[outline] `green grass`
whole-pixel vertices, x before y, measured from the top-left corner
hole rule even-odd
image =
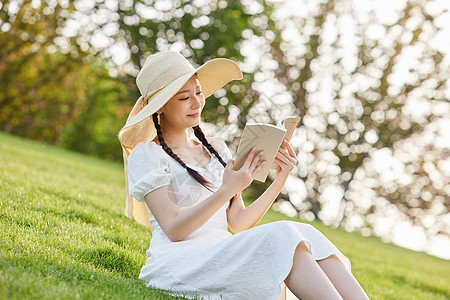
[[[0,299],[67,299],[100,299],[104,298],[123,299],[145,298],[150,299],[175,299],[160,290],[148,288],[138,278],[139,271],[144,263],[152,232],[123,216],[124,204],[124,178],[121,164],[113,163],[0,133]],[[352,272],[372,299],[450,299],[450,261],[384,243],[375,237],[364,237],[356,233],[348,233],[340,229],[334,229],[317,222],[311,223],[326,235],[352,262]],[[285,219],[303,221],[296,218],[291,218],[270,209],[259,224]]]

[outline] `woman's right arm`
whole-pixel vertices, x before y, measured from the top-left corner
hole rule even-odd
[[[184,239],[193,232],[199,228],[222,206],[234,195],[231,189],[226,189],[223,185],[213,194],[198,204],[190,208],[185,210],[181,213],[177,206],[174,193],[170,191],[172,189],[170,185],[166,185],[151,192],[144,197],[147,204],[158,223],[169,238],[173,241],[180,241]]]
[[[253,149],[247,157],[243,166],[238,170],[232,170],[233,160],[229,161],[224,171],[222,184],[216,192],[198,204],[181,212],[178,208],[174,193],[171,190],[171,186],[167,185],[156,189],[148,194],[144,197],[145,201],[156,220],[168,237],[173,241],[180,241],[184,239],[199,228],[209,220],[217,211],[221,207],[231,198],[251,184],[254,176],[263,165],[260,161],[261,153],[256,154]]]

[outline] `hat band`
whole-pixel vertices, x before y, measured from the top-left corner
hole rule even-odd
[[[151,91],[142,96],[143,97],[142,102],[142,107],[146,106],[149,102],[149,101],[153,96],[154,95],[162,89],[164,88],[162,87],[156,90],[152,91]]]

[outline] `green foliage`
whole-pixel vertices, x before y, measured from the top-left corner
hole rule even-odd
[[[57,3],[52,4],[45,2],[36,7],[31,3],[20,3],[16,14],[9,14],[4,11],[0,14],[3,23],[11,25],[11,29],[0,33],[0,53],[2,60],[0,67],[0,82],[2,86],[0,93],[0,127],[3,131],[45,142],[64,146],[85,153],[93,154],[112,160],[120,160],[122,156],[116,134],[123,125],[132,106],[123,103],[128,101],[127,84],[121,77],[110,77],[104,59],[94,57],[88,52],[82,51],[75,41],[61,35],[61,30],[71,7],[62,7]],[[10,4],[7,0],[2,6],[7,10]]]
[[[0,55],[2,63],[0,65],[0,83],[2,87],[0,91],[0,127],[4,131],[35,139],[52,143],[57,143],[65,125],[77,116],[79,103],[84,100],[83,96],[86,86],[79,78],[83,78],[87,70],[85,65],[80,67],[81,57],[68,59],[67,55],[58,52],[52,40],[58,37],[57,30],[61,18],[60,13],[62,9],[59,4],[45,4],[38,6],[29,2],[16,4],[4,0],[0,14],[2,29],[11,28],[0,32]],[[17,5],[17,10],[12,8]]]
[[[121,151],[115,135],[125,122],[126,117],[138,95],[133,71],[123,77],[110,77],[106,70],[108,61],[90,45],[86,41],[90,40],[96,31],[113,24],[110,20],[104,23],[99,19],[88,28],[84,28],[75,36],[70,38],[62,35],[66,21],[77,18],[79,12],[72,5],[42,2],[38,5],[30,3],[21,3],[16,13],[7,13],[10,2],[6,1],[1,12],[2,22],[10,24],[10,29],[1,33],[0,53],[4,63],[0,65],[0,81],[4,87],[0,93],[0,127],[6,132],[55,144],[61,144],[68,148],[114,160],[121,160]],[[144,1],[122,2],[114,9],[104,3],[98,3],[89,11],[81,11],[82,14],[94,16],[99,10],[117,12],[119,29],[114,37],[117,41],[122,39],[127,42],[131,55],[130,61],[136,70],[140,68],[144,58],[152,53],[174,47],[180,50],[195,66],[213,58],[225,57],[238,61],[244,61],[240,50],[245,30],[256,32],[260,29],[252,25],[252,20],[263,14],[262,10],[256,13],[247,13],[248,9],[239,1],[211,1],[208,5],[198,6],[194,1],[172,2],[169,10],[158,12]],[[204,120],[223,126],[228,123],[228,106],[235,105],[245,110],[253,102],[255,93],[251,87],[252,74],[245,74],[244,80],[227,87],[219,94],[220,102],[212,97],[207,101],[203,116]],[[144,14],[152,9],[157,14],[152,17]],[[245,117],[238,120],[241,124],[245,123]]]
[[[10,133],[51,143],[59,143],[59,137],[65,126],[76,118],[80,113],[80,107],[85,100],[84,93],[87,87],[85,83],[78,79],[85,77],[88,69],[86,65],[72,71],[64,66],[67,62],[66,56],[59,53],[51,54],[43,52],[34,55],[33,59],[21,61],[19,65],[13,64],[5,64],[6,68],[0,75],[3,88],[0,92],[0,125],[3,130]]]
[[[1,133],[0,138],[0,272],[0,298],[21,299],[103,298],[120,299],[175,299],[160,290],[146,287],[138,278],[139,271],[144,263],[151,236],[151,232],[124,216],[124,183],[122,165],[71,152],[43,144],[28,141]],[[348,233],[340,229],[334,229],[313,221],[314,226],[327,236],[352,262],[352,272],[372,299],[448,299],[450,295],[450,280],[447,276],[450,262],[424,254],[404,249],[385,243],[374,237],[363,237],[356,233]],[[291,218],[270,209],[258,225],[283,219],[303,221],[297,218]],[[248,206],[251,199],[245,199]]]
[[[111,78],[100,60],[98,67],[93,67],[91,72],[84,77],[85,82],[90,82],[90,87],[85,94],[86,100],[80,110],[83,112],[74,120],[68,124],[61,136],[61,144],[66,148],[85,153],[94,155],[111,160],[118,160],[122,159],[122,154],[120,150],[120,144],[117,139],[117,133],[125,122],[128,113],[131,109],[130,106],[123,104],[128,97],[126,88],[119,78]]]
[[[146,57],[155,52],[172,49],[178,50],[196,66],[200,65],[213,58],[224,57],[239,62],[243,62],[242,45],[246,38],[244,32],[247,32],[247,36],[258,35],[262,29],[252,23],[253,19],[263,16],[272,8],[268,5],[257,12],[248,12],[249,8],[239,0],[225,1],[214,0],[204,4],[200,5],[194,1],[174,1],[166,4],[170,7],[158,12],[155,3],[139,0],[127,3],[122,3],[118,8],[120,30],[116,38],[122,38],[126,40],[131,53],[131,61],[136,69],[140,69]],[[222,126],[229,123],[229,106],[234,105],[244,110],[257,100],[251,85],[253,81],[253,73],[245,73],[243,80],[227,85],[220,94],[220,102],[212,97],[206,101],[204,112],[202,116],[205,121]],[[245,123],[246,112],[243,111],[242,118],[238,120],[242,128]],[[99,4],[97,9],[104,9],[103,5]],[[106,23],[100,27],[110,25]]]

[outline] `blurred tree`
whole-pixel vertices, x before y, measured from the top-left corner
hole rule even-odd
[[[112,78],[105,67],[105,62],[101,59],[97,58],[91,66],[90,72],[83,77],[83,81],[89,86],[84,96],[86,99],[80,107],[81,114],[67,126],[61,136],[61,142],[64,147],[80,152],[99,156],[106,159],[120,161],[122,160],[122,154],[116,149],[121,148],[116,136],[118,131],[123,125],[127,117],[128,110],[128,106],[122,102],[128,97],[126,85],[120,81],[120,77],[116,78]]]
[[[427,1],[409,1],[395,13],[387,16],[374,10],[362,11],[357,2],[348,0],[268,3],[256,0],[165,1],[161,0],[135,0],[131,1],[35,1],[31,2],[3,1],[0,5],[0,83],[0,124],[4,131],[64,145],[76,150],[119,160],[121,155],[115,135],[125,121],[127,114],[138,97],[135,76],[147,56],[158,51],[171,49],[181,51],[195,66],[215,57],[226,57],[239,62],[244,72],[244,80],[227,85],[206,102],[203,119],[214,128],[206,130],[232,141],[231,148],[235,148],[246,121],[276,122],[280,116],[298,113],[303,120],[291,143],[298,149],[299,165],[295,175],[305,183],[307,202],[291,201],[293,208],[307,219],[315,218],[350,229],[374,230],[374,217],[394,207],[410,220],[426,228],[430,234],[450,232],[446,216],[450,207],[448,175],[448,144],[437,145],[438,134],[427,127],[449,119],[448,86],[448,60],[436,42],[441,32],[439,19],[445,12],[429,8]],[[402,164],[405,171],[397,172],[395,166],[383,172],[376,157],[381,153]],[[342,195],[338,214],[327,213],[329,192]],[[243,197],[256,198],[268,183],[253,183]],[[122,56],[122,61],[115,61],[114,53]]]
[[[120,99],[126,99],[126,91],[120,77],[109,76],[105,61],[95,57],[96,51],[77,42],[77,36],[63,33],[68,16],[76,9],[72,2],[39,1],[35,2],[3,1],[0,12],[1,21],[0,28],[0,82],[2,86],[0,93],[0,125],[3,131],[54,144],[60,144],[71,149],[111,159],[119,160],[123,157],[116,149],[118,145],[115,135],[126,118]]]
[[[260,24],[256,25],[251,21],[263,15],[272,7],[259,5],[257,9],[250,3],[245,4],[239,0],[225,1],[221,0],[203,1],[191,1],[135,0],[133,1],[120,1],[114,4],[106,2],[93,2],[85,6],[78,6],[76,11],[70,17],[74,22],[82,16],[89,16],[92,21],[78,28],[76,35],[80,37],[77,41],[80,45],[97,49],[103,57],[114,61],[114,55],[110,47],[116,47],[125,58],[115,66],[119,74],[124,71],[130,75],[127,84],[130,96],[128,100],[130,108],[138,97],[138,91],[134,82],[137,74],[147,56],[156,52],[170,49],[180,51],[195,67],[211,59],[219,57],[225,57],[243,63],[244,57],[241,52],[242,43],[251,35],[257,35],[263,28]],[[235,82],[216,93],[217,100],[207,101],[203,116],[205,121],[223,128],[229,123],[229,106],[236,106],[241,110],[243,118],[238,121],[245,123],[246,111],[257,99],[251,85],[253,78],[253,73],[244,70],[244,79],[239,82]],[[97,35],[103,39],[104,43],[98,42]]]
[[[77,34],[80,45],[87,43],[98,49],[102,56],[113,61],[113,54],[110,50],[112,45],[120,48],[124,57],[129,56],[129,60],[122,66],[111,66],[118,69],[118,73],[124,71],[129,75],[125,82],[128,89],[128,97],[123,103],[128,105],[130,110],[135,101],[139,96],[135,83],[135,77],[148,55],[165,50],[179,50],[195,67],[211,59],[219,57],[225,57],[241,63],[244,73],[243,80],[229,84],[218,92],[206,102],[202,116],[203,120],[213,127],[209,134],[219,134],[230,141],[236,148],[241,129],[246,121],[248,111],[259,98],[252,87],[254,68],[246,67],[242,50],[243,43],[251,37],[260,35],[267,25],[266,13],[273,8],[268,5],[263,5],[257,1],[221,0],[203,1],[188,1],[136,0],[132,1],[122,1],[112,5],[106,2],[93,3],[84,7],[78,7],[78,11],[71,15],[72,20],[80,19],[81,14],[89,15],[92,21],[88,26],[80,27]],[[269,183],[255,184],[252,195],[264,189]],[[239,112],[237,120],[230,120],[230,106]],[[96,36],[107,36],[105,43],[100,46],[97,40],[91,37]],[[236,125],[236,132],[231,132],[229,125]]]
[[[64,125],[76,116],[78,112],[76,106],[78,102],[73,99],[80,99],[85,87],[82,82],[76,80],[77,76],[73,71],[79,59],[74,57],[71,65],[64,54],[58,53],[53,41],[58,36],[57,31],[60,13],[63,9],[58,3],[48,4],[25,3],[17,1],[2,1],[0,15],[0,63],[0,83],[2,87],[0,94],[0,125],[3,131],[52,143],[58,141],[58,136],[64,129]],[[78,70],[81,74],[84,70]]]
[[[260,89],[264,86],[266,78],[276,77],[279,87],[279,100],[284,93],[291,95],[291,102],[302,118],[302,124],[298,131],[299,163],[298,175],[306,184],[308,205],[302,209],[292,204],[300,215],[307,215],[310,210],[320,220],[327,201],[322,195],[331,187],[342,193],[342,201],[339,214],[334,217],[327,216],[326,222],[344,226],[348,229],[370,229],[371,225],[361,217],[372,214],[377,210],[384,210],[374,202],[367,204],[362,198],[370,196],[354,192],[361,189],[361,180],[355,180],[356,173],[365,171],[376,149],[394,149],[403,141],[423,133],[426,124],[449,118],[449,102],[444,90],[448,88],[449,63],[443,60],[444,54],[430,42],[438,36],[440,29],[436,20],[445,10],[431,15],[426,8],[426,1],[408,1],[395,18],[383,23],[373,12],[362,13],[352,1],[336,0],[316,4],[302,3],[297,12],[287,9],[285,3],[269,17],[270,22],[265,35],[270,55],[265,58],[266,69],[254,77],[261,78]],[[448,214],[450,203],[448,176],[443,176],[443,169],[437,168],[440,184],[435,189],[424,185],[417,190],[418,181],[412,181],[406,185],[373,185],[372,190],[388,200],[412,221],[425,220],[425,216],[418,219],[418,208],[423,216],[430,213],[433,205],[431,199],[435,199],[442,204],[439,214],[440,218]],[[255,116],[267,107],[267,116],[274,121],[283,113],[278,106],[265,105],[255,111]],[[448,151],[444,149],[432,151],[423,149],[435,164],[448,158]],[[417,161],[412,169],[416,179],[430,174],[423,169],[423,164]],[[441,222],[440,231],[449,234],[450,230],[448,223]],[[422,111],[417,111],[416,104],[426,108]],[[433,235],[436,228],[428,232]],[[377,176],[371,178],[378,182]]]

